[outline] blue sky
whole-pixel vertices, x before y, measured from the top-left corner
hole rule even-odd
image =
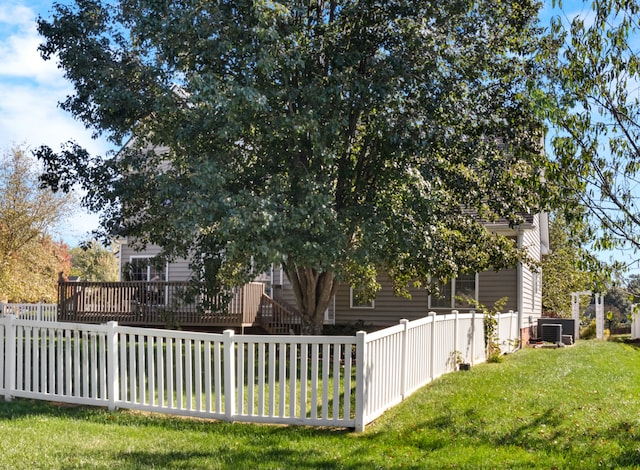
[[[73,139],[93,152],[103,153],[108,149],[107,142],[93,140],[83,125],[56,106],[71,92],[72,88],[54,62],[42,60],[37,50],[40,40],[36,28],[37,15],[48,16],[52,1],[25,1],[3,0],[0,4],[0,151],[4,152],[17,145],[35,148],[44,144],[58,150],[61,143]],[[98,217],[78,211],[53,235],[72,245],[86,238],[86,234],[96,226]]]
[[[53,2],[33,0],[3,0],[0,4],[0,151],[5,151],[15,145],[25,145],[34,148],[44,144],[57,150],[62,142],[73,139],[94,153],[103,154],[110,148],[104,140],[93,140],[90,132],[68,114],[58,108],[57,103],[65,98],[73,90],[53,61],[44,62],[36,49],[41,41],[36,30],[36,20],[38,16],[48,17]],[[80,211],[70,218],[57,235],[68,243],[73,245],[86,238],[88,232],[97,225],[97,217]],[[577,14],[584,14],[590,10],[580,1],[564,1],[564,15],[571,17]],[[558,11],[551,8],[551,2],[546,0],[541,13],[542,22],[548,22],[549,17]],[[624,260],[629,254],[615,252],[614,257]]]

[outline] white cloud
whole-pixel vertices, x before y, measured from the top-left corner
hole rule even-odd
[[[58,107],[58,102],[62,101],[74,90],[58,68],[55,60],[44,61],[37,50],[42,38],[37,34],[36,23],[37,13],[31,8],[16,2],[9,3],[3,2],[0,6],[0,151],[5,151],[15,145],[25,145],[33,149],[45,144],[56,150],[60,148],[60,144],[73,139],[92,153],[104,155],[111,147],[105,140],[93,140],[89,129]],[[86,238],[86,233],[97,227],[97,216],[87,214],[80,209],[77,214],[72,215],[60,231],[60,236],[68,243],[75,244],[80,240]]]
[[[41,39],[37,32],[36,25],[36,14],[30,9],[23,6],[6,6],[0,8],[0,26],[4,32],[0,40],[0,77],[24,78],[50,86],[54,85],[61,86],[64,80],[54,61],[44,61],[39,54],[38,49]]]
[[[27,24],[35,18],[35,14],[32,9],[25,6],[23,4],[6,2],[0,5],[0,23],[23,25]]]
[[[61,143],[72,139],[96,153],[104,153],[109,147],[105,141],[91,139],[91,132],[67,113],[58,108],[57,103],[73,92],[72,86],[64,77],[55,60],[44,61],[40,56],[37,49],[42,40],[37,32],[35,23],[36,13],[27,7],[14,4],[0,7],[0,31],[9,32],[5,35],[0,35],[0,101],[0,146],[7,147],[15,143],[26,143],[32,146],[47,145],[57,149]]]

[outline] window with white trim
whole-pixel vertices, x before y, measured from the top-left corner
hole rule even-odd
[[[166,265],[160,266],[149,257],[131,257],[128,267],[129,275],[129,279],[132,281],[166,281]]]
[[[478,278],[477,274],[469,274],[467,275],[461,275],[457,278],[443,283],[439,283],[439,292],[429,296],[429,308],[441,308],[445,309],[466,308],[470,308],[474,307],[474,303],[464,300],[469,299],[478,302]]]

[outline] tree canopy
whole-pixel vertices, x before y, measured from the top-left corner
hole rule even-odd
[[[77,182],[86,190],[85,206],[103,212],[103,228],[106,236],[123,235],[140,245],[160,244],[166,257],[187,256],[211,287],[221,281],[239,284],[273,264],[282,265],[293,286],[306,332],[318,332],[324,312],[340,280],[374,293],[376,271],[388,272],[400,294],[409,283],[511,265],[521,256],[512,240],[488,232],[480,221],[503,219],[514,225],[549,201],[540,179],[542,126],[532,112],[531,86],[538,78],[535,60],[537,3],[532,1],[323,1],[252,1],[182,2],[77,0],[68,5],[55,4],[51,18],[38,20],[43,58],[57,60],[76,90],[61,106],[99,133],[128,144],[115,156],[93,156],[71,142],[59,152],[43,147],[37,153],[48,169],[43,179],[54,189],[68,190]]]
[[[97,282],[110,282],[117,281],[119,277],[119,262],[113,251],[96,241],[90,241],[79,246],[70,249],[71,263],[71,270],[70,275],[79,277],[82,281]]]

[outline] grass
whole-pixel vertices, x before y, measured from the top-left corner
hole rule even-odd
[[[9,403],[0,402],[0,468],[295,468],[300,469],[323,468],[510,468],[640,468],[640,349],[618,342],[581,341],[574,347],[563,349],[527,349],[506,357],[503,362],[473,366],[472,371],[449,374],[422,389],[367,427],[367,432],[359,434],[347,430],[221,423],[122,411],[111,412],[98,408],[70,407],[17,399]]]

